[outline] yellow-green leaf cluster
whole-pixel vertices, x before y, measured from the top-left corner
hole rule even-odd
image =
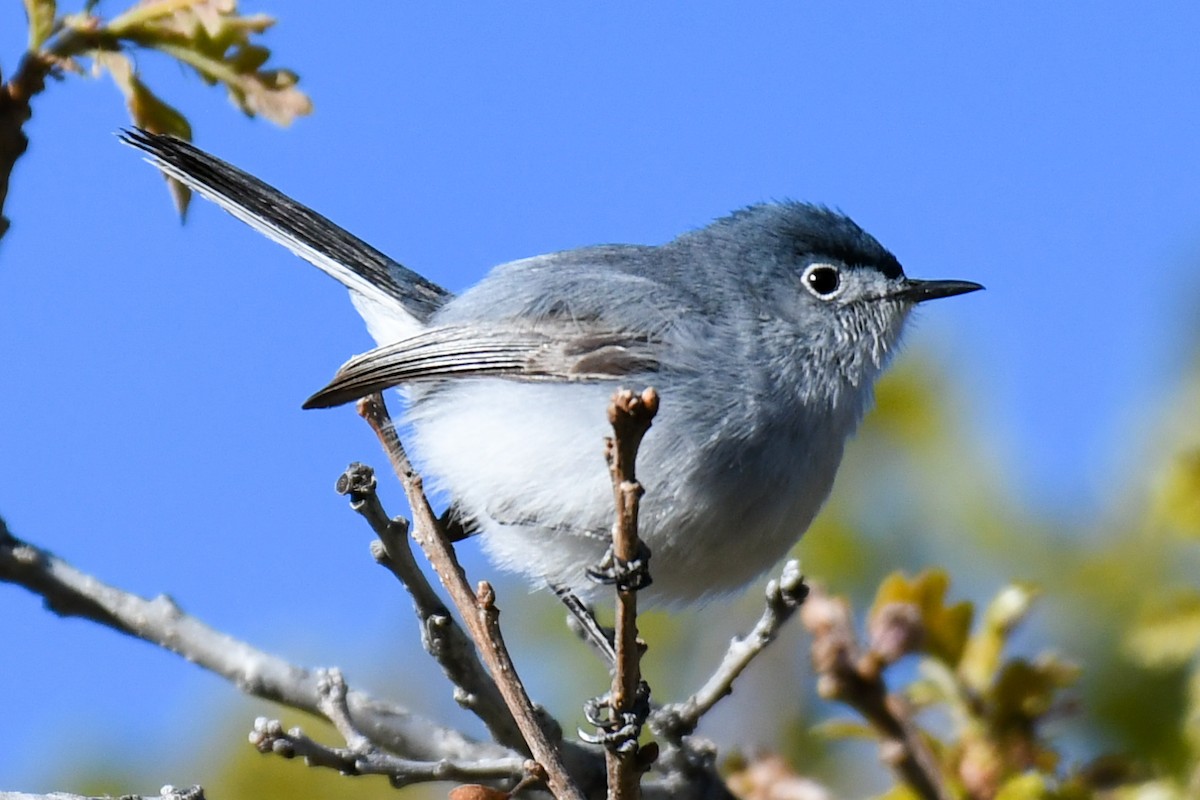
[[[264,68],[272,52],[256,40],[274,24],[274,19],[264,14],[241,15],[236,0],[142,0],[107,23],[93,13],[95,3],[87,2],[83,11],[58,17],[55,0],[24,0],[29,23],[29,48],[43,62],[61,70],[81,72],[76,59],[90,56],[97,72],[108,72],[124,96],[134,125],[148,130],[191,140],[192,128],[185,115],[149,88],[129,53],[139,49],[156,50],[193,69],[205,82],[224,86],[235,105],[251,116],[260,115],[283,126],[312,111],[311,99],[297,88],[298,75],[284,68]],[[191,194],[183,185],[168,177],[168,184],[180,215],[185,213]]]
[[[1011,660],[1003,665],[989,694],[988,714],[996,731],[1013,730],[1020,732],[1028,730],[1052,709],[1060,690],[1072,685],[1079,677],[1080,671],[1078,667],[1053,655],[1044,655],[1031,662],[1020,658]]]
[[[311,100],[296,88],[297,75],[286,69],[261,69],[271,56],[269,49],[252,41],[252,37],[266,31],[275,22],[271,17],[261,14],[243,16],[238,14],[236,0],[156,0],[135,6],[106,25],[104,30],[111,36],[162,52],[191,67],[208,83],[224,85],[235,104],[250,116],[261,115],[281,126],[289,124],[297,117],[311,113]]]
[[[1005,657],[1004,651],[1014,630],[1027,617],[1037,593],[1032,588],[1017,583],[1001,588],[977,620],[970,602],[948,603],[949,579],[944,569],[930,569],[910,578],[895,572],[879,585],[868,619],[872,654],[885,668],[896,660],[889,654],[903,650],[893,645],[903,634],[888,631],[906,626],[922,633],[906,651],[923,653],[918,679],[901,690],[889,686],[891,693],[905,695],[909,705],[926,713],[937,711],[952,724],[937,733],[924,732],[941,774],[963,797],[1050,798],[1061,800],[1089,797],[1092,786],[1079,776],[1071,784],[1060,777],[1058,752],[1041,732],[1042,723],[1062,707],[1063,690],[1077,682],[1080,669],[1055,655],[1043,654],[1035,658]],[[879,731],[855,721],[822,724],[824,735],[841,738],[879,737]],[[897,788],[888,797],[906,797],[905,790]]]
[[[874,619],[890,604],[910,604],[917,609],[924,634],[921,650],[951,665],[957,664],[966,642],[973,615],[972,604],[964,601],[951,606],[946,605],[945,598],[949,585],[949,576],[942,570],[927,570],[910,581],[901,572],[890,575],[880,585],[868,618]]]

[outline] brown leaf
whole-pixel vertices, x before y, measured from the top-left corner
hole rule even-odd
[[[456,787],[449,792],[448,800],[508,800],[512,796],[507,792],[477,784],[467,784]]]
[[[296,117],[310,114],[313,108],[311,100],[307,95],[295,88],[299,76],[290,71],[281,69],[256,72],[243,75],[238,81],[227,83],[231,96],[249,115],[258,114],[281,126],[288,126]]]
[[[812,780],[797,774],[780,755],[765,755],[750,762],[743,768],[731,774],[726,781],[730,791],[742,800],[832,800],[833,795],[826,788]]]

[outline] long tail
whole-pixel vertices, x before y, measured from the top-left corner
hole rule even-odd
[[[397,310],[397,305],[421,324],[452,297],[451,293],[398,263],[326,218],[251,175],[178,138],[129,128],[120,134],[121,141],[145,153],[149,162],[260,232],[320,269],[375,306]],[[356,297],[356,306],[367,315]]]

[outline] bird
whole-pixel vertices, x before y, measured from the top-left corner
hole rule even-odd
[[[608,244],[561,251],[502,264],[457,296],[402,265],[273,187],[182,140],[131,128],[121,136],[161,170],[324,271],[346,287],[379,347],[349,360],[330,383],[307,400],[305,408],[333,407],[397,386],[405,398],[409,441],[420,471],[499,566],[539,585],[595,600],[602,589],[588,574],[611,544],[612,484],[600,447],[609,430],[605,411],[616,387],[656,389],[661,407],[638,452],[638,475],[644,490],[638,533],[652,556],[651,583],[643,593],[650,604],[685,606],[735,592],[771,568],[801,537],[829,496],[844,450],[872,400],[872,388],[896,351],[912,310],[921,303],[983,289],[975,281],[910,279],[895,256],[845,214],[825,206],[791,200],[750,205],[659,245]]]

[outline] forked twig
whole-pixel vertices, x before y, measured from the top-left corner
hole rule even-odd
[[[318,687],[322,711],[345,740],[347,746],[339,748],[324,745],[310,738],[298,726],[285,731],[279,721],[261,717],[256,720],[249,740],[259,751],[289,758],[303,758],[309,766],[331,768],[348,775],[384,775],[397,788],[417,783],[435,781],[508,781],[511,786],[527,776],[531,761],[515,756],[462,761],[447,759],[424,761],[402,758],[378,748],[356,728],[347,705],[348,690],[339,669],[322,671]]]
[[[499,632],[494,592],[486,581],[480,583],[477,592],[471,589],[450,542],[423,492],[423,481],[412,466],[396,432],[382,396],[377,393],[358,401],[358,411],[376,433],[406,493],[414,519],[413,537],[423,550],[460,613],[473,641],[515,720],[532,755],[545,771],[547,785],[557,799],[583,800],[583,795],[569,775],[557,746],[546,733],[510,658]]]
[[[496,685],[480,662],[478,655],[468,636],[450,613],[417,564],[410,546],[408,522],[402,518],[389,519],[378,496],[374,471],[369,467],[355,462],[338,478],[337,491],[350,497],[352,508],[368,522],[379,538],[372,543],[372,553],[376,561],[390,570],[410,594],[420,626],[423,646],[437,661],[455,688],[455,697],[459,704],[471,710],[484,722],[495,741],[507,747],[524,750],[524,740]]]
[[[790,559],[785,565],[779,578],[769,582],[766,589],[766,603],[762,615],[748,635],[736,637],[732,640],[720,664],[702,687],[684,702],[663,706],[652,713],[650,727],[670,744],[679,745],[684,737],[693,733],[702,718],[718,701],[732,692],[733,683],[759,654],[775,639],[783,625],[789,620],[809,593],[801,575],[799,562]]]

